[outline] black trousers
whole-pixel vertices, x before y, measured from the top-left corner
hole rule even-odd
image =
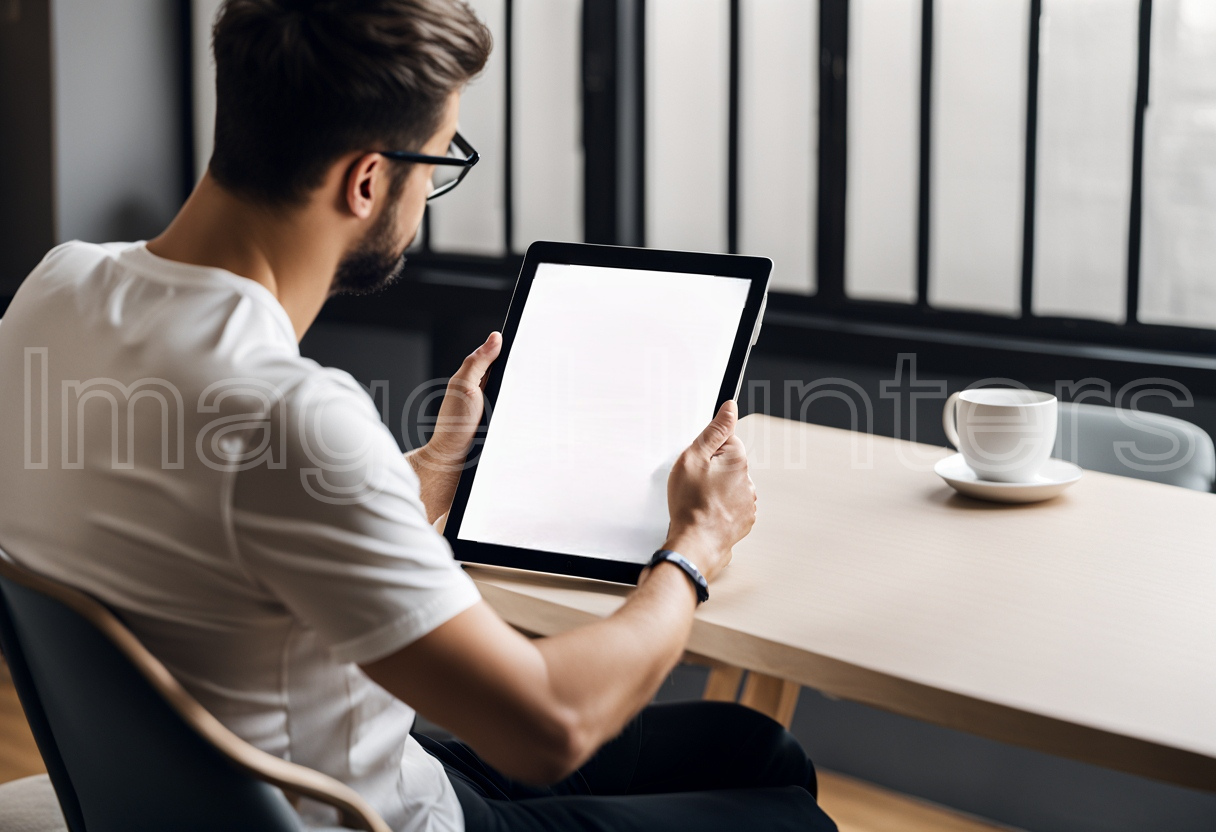
[[[751,709],[729,703],[693,702],[650,706],[572,776],[549,787],[528,786],[507,779],[484,763],[469,747],[455,740],[440,742],[423,735],[415,735],[424,748],[443,763],[463,809],[467,832],[785,832],[833,832],[837,827],[816,803],[817,784],[813,765],[796,740],[781,725]]]

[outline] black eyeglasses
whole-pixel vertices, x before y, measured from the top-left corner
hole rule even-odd
[[[453,137],[446,156],[436,156],[406,151],[377,151],[389,159],[435,165],[436,169],[432,178],[433,188],[426,200],[432,200],[454,189],[463,179],[479,160],[479,153],[457,132]]]

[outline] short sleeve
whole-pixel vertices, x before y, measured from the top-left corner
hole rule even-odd
[[[349,375],[331,370],[320,370],[276,405],[263,430],[247,438],[232,497],[232,544],[247,573],[280,601],[305,626],[315,631],[337,660],[363,664],[387,656],[423,636],[480,600],[476,587],[455,561],[446,540],[428,524],[420,498],[418,479],[380,419],[370,398]]]

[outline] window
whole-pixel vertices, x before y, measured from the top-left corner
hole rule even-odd
[[[1045,0],[1040,24],[1034,212],[1033,313],[1124,322],[1126,318],[1128,239],[1131,207],[1137,71],[1139,0],[1105,0],[1099,3],[1070,0]]]
[[[910,303],[917,298],[917,253],[922,25],[922,0],[853,0],[849,6],[849,108],[848,113],[845,287],[849,297]]]
[[[774,310],[1120,344],[1208,350],[1216,344],[1216,3],[1206,0],[614,0],[473,0],[498,45],[485,72],[465,91],[461,129],[484,153],[476,173],[454,195],[431,206],[418,262],[509,273],[533,239],[581,240],[761,254],[774,258]],[[209,125],[205,86],[196,79],[198,120]],[[203,82],[210,67],[195,61]]]
[[[1141,319],[1146,322],[1216,328],[1216,4],[1208,0],[1155,0],[1153,6],[1151,67],[1144,130],[1144,177]]]

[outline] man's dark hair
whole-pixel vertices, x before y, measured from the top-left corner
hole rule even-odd
[[[418,150],[439,127],[447,97],[483,69],[492,46],[490,32],[462,0],[225,0],[213,29],[217,98],[214,150],[208,170],[220,185],[247,198],[274,205],[298,204],[321,183],[326,170],[340,155],[357,150]]]

